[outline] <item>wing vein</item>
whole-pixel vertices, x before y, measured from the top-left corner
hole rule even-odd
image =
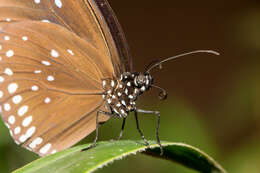
[[[69,95],[101,95],[105,93],[103,92],[96,92],[98,91],[92,92],[76,92],[74,93],[62,90],[45,87],[47,86],[38,80],[29,79],[23,78],[14,78],[11,80],[5,80],[9,82],[9,81],[11,82],[19,80],[24,80],[31,81],[39,83],[39,85],[44,87],[46,89],[51,91],[55,91],[61,93],[63,93]]]
[[[84,80],[82,80],[76,77],[70,73],[67,72],[62,70],[62,68],[59,72],[58,70],[60,69],[56,69],[52,68],[54,70],[60,73],[62,73],[72,78],[75,78],[79,80],[80,81],[85,83]],[[39,65],[33,65],[21,63],[0,63],[1,64],[17,65],[21,65],[34,67],[37,66],[42,69],[43,67]],[[96,88],[97,87],[98,89],[98,85],[99,85],[101,84],[96,81],[98,80],[94,80],[94,84]],[[25,58],[30,59],[32,58],[27,57],[23,57],[18,55],[15,56]],[[31,60],[35,61],[40,64],[39,62],[33,59]]]

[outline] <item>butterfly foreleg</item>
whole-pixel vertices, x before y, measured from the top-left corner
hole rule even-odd
[[[152,114],[156,115],[157,116],[157,120],[156,135],[157,143],[160,147],[161,153],[162,156],[163,154],[163,149],[160,141],[159,134],[160,117],[160,112],[158,111],[149,111],[140,109],[136,109],[135,111],[135,115],[137,127],[138,130],[145,142],[147,143],[147,142],[144,137],[139,127],[137,115],[137,113]]]

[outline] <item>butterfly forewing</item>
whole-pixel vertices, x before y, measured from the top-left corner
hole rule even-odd
[[[1,13],[0,20],[3,22],[15,22],[27,20],[34,20],[46,22],[50,22],[55,23],[61,25],[75,33],[86,40],[90,42],[97,48],[101,51],[106,52],[106,48],[103,39],[102,33],[99,27],[96,23],[95,17],[92,13],[92,11],[88,5],[88,1],[82,0],[0,0],[0,9]]]
[[[0,92],[2,108],[2,115],[4,120],[10,127],[10,132],[17,143],[22,144],[28,148],[41,155],[50,154],[52,150],[57,151],[68,147],[74,144],[87,135],[95,129],[95,119],[96,111],[102,106],[103,101],[101,96],[103,92],[101,83],[101,79],[105,76],[109,76],[110,67],[107,68],[97,60],[102,57],[94,48],[71,32],[56,24],[37,22],[22,22],[5,25],[0,32],[0,43],[1,47],[0,54],[1,58],[0,65],[1,74],[0,79],[1,83],[0,88]],[[61,140],[56,140],[58,136],[65,138]],[[65,132],[70,133],[67,137]],[[78,125],[84,122],[84,125]],[[74,130],[73,134],[70,129]]]
[[[96,114],[98,110],[106,110],[101,96],[104,91],[101,83],[102,79],[119,77],[124,71],[131,71],[131,59],[125,39],[120,26],[112,10],[106,0],[0,0],[0,101],[3,111],[2,116],[12,136],[17,143],[43,156],[69,147],[96,129]],[[100,117],[100,121],[107,121],[108,117]]]
[[[107,1],[103,0],[0,0],[0,27],[7,23],[31,20],[56,23],[64,27],[73,32],[88,42],[106,57],[110,57],[109,62],[106,58],[104,62],[113,64],[114,70],[114,75],[119,76],[123,71],[132,71],[131,62],[131,58],[125,38],[120,26],[114,14]]]
[[[118,78],[124,71],[130,72],[133,70],[132,67],[132,60],[128,46],[126,39],[120,24],[119,23],[112,9],[109,4],[106,0],[90,0],[91,7],[93,8],[101,27],[104,28],[103,30],[111,55],[112,62]]]

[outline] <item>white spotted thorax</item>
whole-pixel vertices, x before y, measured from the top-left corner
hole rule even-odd
[[[146,73],[134,73],[126,72],[121,75],[120,79],[103,79],[102,83],[104,91],[105,91],[103,97],[103,98],[108,106],[109,111],[110,111],[117,116],[122,117],[127,117],[129,113],[130,112],[135,110],[136,108],[136,101],[139,96],[144,92],[150,89],[152,84],[153,80],[150,74]]]

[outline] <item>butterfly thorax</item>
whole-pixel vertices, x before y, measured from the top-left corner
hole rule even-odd
[[[115,114],[120,117],[127,117],[128,113],[136,109],[136,101],[139,96],[144,92],[150,89],[153,81],[151,76],[147,73],[134,73],[126,72],[121,75],[120,79],[114,79],[106,78],[108,79],[103,79],[102,83],[104,91],[103,99],[105,100],[108,109],[114,114]]]

